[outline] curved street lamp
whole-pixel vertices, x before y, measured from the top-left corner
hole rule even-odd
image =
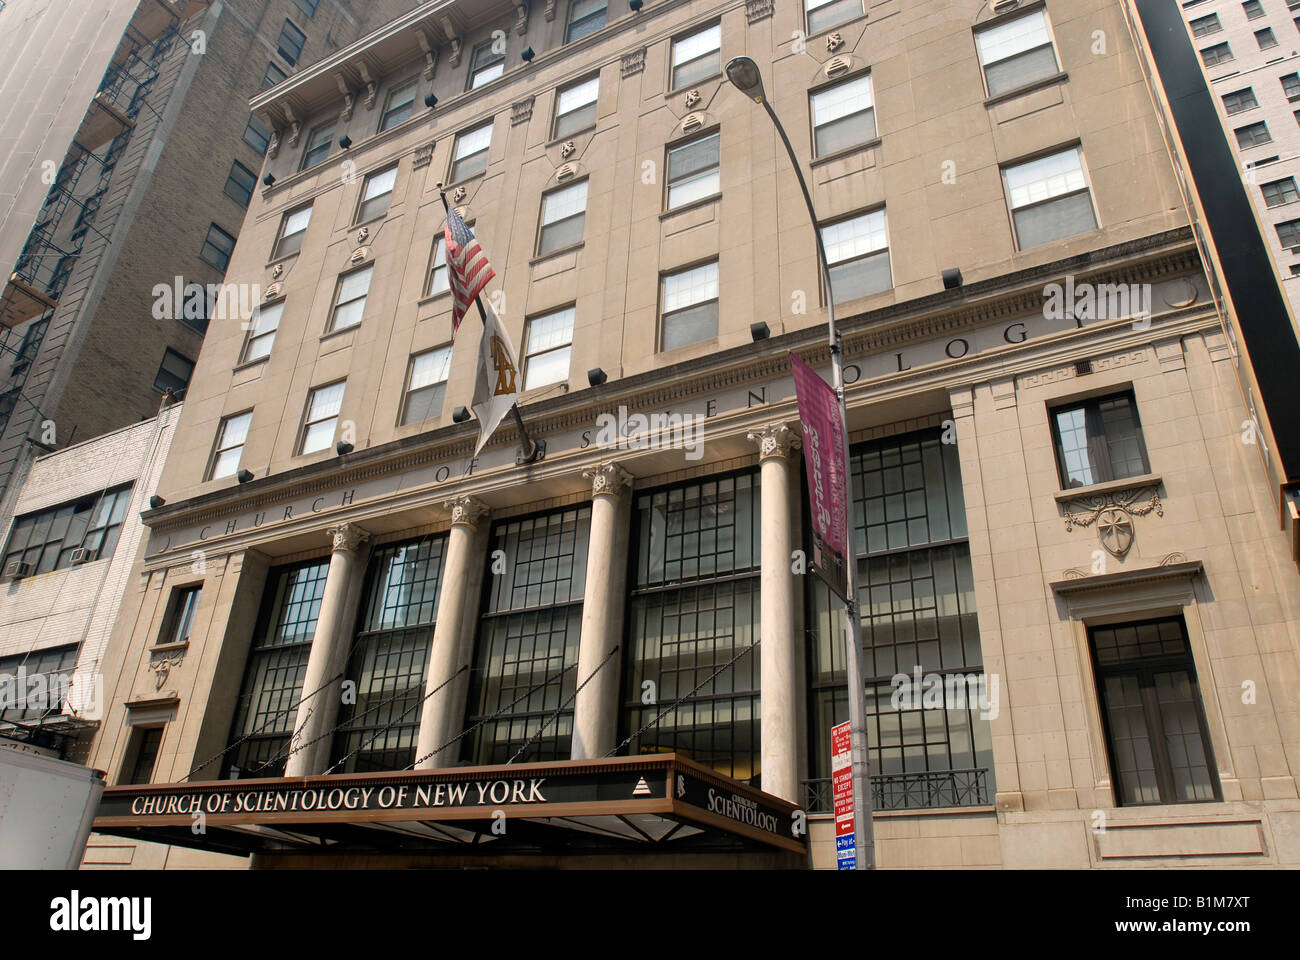
[[[846,582],[846,666],[850,720],[854,821],[856,836],[856,864],[863,869],[875,869],[870,768],[865,725],[866,710],[865,693],[860,664],[861,639],[856,587],[857,576],[855,540],[851,497],[845,496],[849,556],[845,558]],[[832,386],[837,396],[843,434],[842,441],[846,459],[849,452],[846,402],[843,378],[842,347],[835,320],[835,306],[828,260],[821,230],[807,183],[786,132],[766,97],[760,70],[751,57],[732,58],[724,68],[730,83],[750,99],[764,108],[784,145],[800,187],[812,223],[821,271],[828,302],[828,336],[833,375]],[[842,466],[847,483],[848,471],[846,462]]]

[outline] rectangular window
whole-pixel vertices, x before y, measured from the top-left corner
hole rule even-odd
[[[400,424],[405,425],[437,418],[441,415],[450,368],[452,348],[448,345],[411,356],[407,388]]]
[[[553,135],[555,139],[563,138],[595,126],[599,85],[599,77],[597,76],[564,89],[558,92]]]
[[[1210,749],[1210,742],[1197,681],[1196,668],[1181,616],[1088,629],[1090,638],[1117,804],[1123,806],[1217,801],[1222,797]]]
[[[1234,133],[1240,148],[1245,149],[1269,143],[1272,138],[1265,121],[1260,121],[1246,126],[1235,128]]]
[[[1300,74],[1294,73],[1280,77],[1280,82],[1283,88],[1285,94],[1289,100],[1295,100],[1300,97]]]
[[[213,480],[235,475],[238,471],[249,428],[251,424],[252,411],[242,413],[223,418],[219,427],[209,479]]]
[[[1226,114],[1232,115],[1259,106],[1252,87],[1243,89],[1222,96]]]
[[[1261,185],[1261,190],[1267,206],[1272,207],[1300,200],[1300,194],[1297,190],[1297,185],[1293,176]]]
[[[835,304],[843,303],[889,289],[892,285],[885,210],[882,209],[822,227],[822,236],[827,258]]]
[[[1260,0],[1247,0],[1242,5],[1248,20],[1256,19],[1263,16],[1265,12],[1262,7]]]
[[[223,779],[282,776],[294,731],[305,672],[321,605],[329,565],[328,558],[270,571],[252,640],[229,741],[231,749],[225,754]],[[316,696],[328,696],[326,692],[305,691]]]
[[[376,548],[369,563],[362,610],[346,676],[357,678],[356,698],[340,707],[339,728],[331,743],[331,772],[398,771],[415,763],[426,670],[435,627],[447,535],[440,534]]]
[[[4,553],[4,576],[10,577],[40,574],[96,559],[106,559],[112,556],[131,497],[132,486],[128,484],[16,518]],[[12,567],[16,562],[25,565],[21,571]]]
[[[243,134],[243,140],[261,155],[265,155],[269,146],[271,131],[261,120],[254,115],[251,114]]]
[[[201,594],[201,585],[174,590],[171,602],[171,608],[166,627],[159,639],[160,644],[188,642],[192,631],[195,615]]]
[[[538,516],[499,521],[492,526],[489,554],[495,572],[487,577],[485,606],[480,619],[471,669],[468,707],[463,729],[474,731],[464,738],[462,759],[481,764],[502,764],[516,757],[522,762],[568,759],[570,755],[578,652],[591,520],[590,506],[579,506]],[[451,765],[450,755],[442,765]]]
[[[996,701],[984,669],[957,444],[944,443],[938,428],[854,445],[850,451],[850,488],[853,492],[853,549],[857,559],[859,612],[862,620],[862,671],[867,693],[867,728],[876,810],[972,806],[991,803],[995,792],[989,708]],[[812,769],[815,777],[831,777],[830,727],[848,719],[843,606],[815,576],[806,578],[811,629],[809,718],[813,733]],[[924,690],[934,681],[942,683],[937,704]],[[901,688],[893,678],[902,673],[911,681]]]
[[[538,250],[538,256],[581,243],[585,222],[585,211],[589,181],[584,181],[551,191],[543,195]]]
[[[564,381],[569,378],[571,349],[575,316],[575,307],[569,307],[564,309],[530,319],[527,324],[524,381],[524,389],[529,390]]]
[[[475,89],[500,77],[504,74],[505,66],[505,50],[495,51],[496,41],[480,45],[474,50],[471,60],[471,67],[469,85],[468,89]]]
[[[566,34],[566,43],[582,38],[602,28],[606,24],[607,4],[606,0],[572,0]]]
[[[59,714],[68,689],[74,678],[79,646],[73,645],[37,650],[0,658],[0,676],[16,677],[21,668],[30,683],[38,675],[44,678],[46,689],[57,694],[48,700],[34,704],[30,701],[0,709],[0,722],[17,722],[35,720]],[[18,690],[16,678],[5,693],[16,699],[26,691]],[[5,699],[13,702],[8,695]]]
[[[220,228],[212,222],[200,252],[200,258],[219,270],[225,271],[227,267],[235,245],[235,238]]]
[[[425,296],[429,297],[450,291],[449,278],[446,254],[445,235],[440,233],[435,237],[425,289]]]
[[[667,207],[671,210],[700,199],[718,194],[720,190],[720,132],[716,131],[685,143],[669,147],[667,153]]]
[[[1077,146],[1064,151],[1003,169],[1003,177],[1019,249],[1025,250],[1050,242],[1082,234],[1097,228],[1097,222],[1083,168],[1081,151]]]
[[[1300,218],[1282,223],[1276,224],[1275,228],[1282,246],[1294,250],[1300,247]]]
[[[1233,56],[1230,46],[1226,41],[1200,50],[1201,57],[1206,67],[1213,67],[1232,60]]]
[[[236,160],[232,165],[224,188],[224,192],[243,207],[247,208],[251,200],[257,181],[256,174],[241,164]]]
[[[494,124],[490,121],[484,125],[458,135],[455,148],[450,176],[450,181],[455,183],[480,175],[486,169]]]
[[[811,111],[813,123],[815,156],[825,156],[875,139],[876,129],[871,78],[869,74],[852,79],[811,95]]]
[[[124,763],[123,773],[119,785],[141,785],[151,783],[161,745],[164,729],[163,725],[154,727],[136,727],[133,731],[127,759]]]
[[[194,368],[194,362],[186,358],[170,348],[166,348],[153,385],[154,389],[163,392],[170,391],[175,394],[183,393],[189,382]]]
[[[287,74],[278,66],[273,62],[268,62],[262,83],[261,90],[269,89],[287,78]]]
[[[304,425],[303,436],[299,454],[304,455],[331,448],[333,444],[337,423],[345,388],[346,380],[316,388],[310,391]]]
[[[713,262],[662,276],[660,350],[664,351],[717,337],[718,328],[718,262]]]
[[[975,38],[989,96],[996,96],[1054,75],[1060,71],[1045,11],[1037,10],[1026,15],[1003,21],[976,31]]]
[[[672,89],[677,90],[714,76],[721,72],[720,50],[721,32],[720,24],[716,24],[674,41],[672,47]]]
[[[738,780],[756,783],[761,771],[760,726],[760,601],[760,494],[757,469],[637,495],[632,518],[628,651],[624,659],[620,739],[636,733],[627,748],[630,756],[673,751]],[[647,680],[655,686],[655,701],[647,706],[641,697]]]
[[[1199,38],[1222,31],[1222,26],[1217,14],[1212,14],[1189,21],[1194,37]]]
[[[296,65],[302,53],[306,38],[304,33],[287,18],[283,25],[277,41],[277,51],[289,64]]]
[[[327,159],[333,147],[334,139],[335,122],[331,121],[312,130],[308,136],[300,169],[307,169]]]
[[[397,166],[395,165],[387,169],[371,174],[366,178],[356,219],[356,223],[363,223],[382,216],[387,212],[394,188],[397,174]]]
[[[319,4],[319,0],[294,0],[295,4],[306,13],[309,18],[314,18],[315,13]]]
[[[863,0],[806,0],[807,24],[807,33],[811,36],[833,28],[863,15]]]
[[[335,303],[328,328],[331,332],[345,329],[355,326],[361,322],[373,272],[373,264],[341,276],[338,283]]]
[[[1278,42],[1271,28],[1265,28],[1255,32],[1255,37],[1260,50],[1265,50],[1277,46]]]
[[[281,224],[280,233],[272,254],[272,259],[277,259],[298,253],[301,248],[306,230],[310,222],[313,207],[309,205],[285,214]]]
[[[1087,400],[1051,409],[1050,413],[1059,474],[1063,488],[1078,487],[1147,474],[1149,466],[1133,394],[1126,393]]]
[[[413,115],[418,83],[418,80],[411,80],[392,89],[387,96],[379,130],[384,131],[405,121]]]

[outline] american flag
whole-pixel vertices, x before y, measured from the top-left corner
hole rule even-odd
[[[473,233],[453,208],[449,209],[444,231],[450,288],[453,296],[453,338],[468,308],[495,274]]]

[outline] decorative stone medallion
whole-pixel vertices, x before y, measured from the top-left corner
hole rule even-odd
[[[1064,502],[1066,531],[1070,532],[1075,527],[1096,526],[1101,544],[1113,557],[1121,558],[1129,552],[1135,540],[1133,517],[1145,516],[1153,512],[1163,518],[1163,506],[1158,493],[1158,484],[1148,485],[1112,492],[1082,497]]]

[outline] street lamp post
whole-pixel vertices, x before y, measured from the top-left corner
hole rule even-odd
[[[848,556],[844,558],[846,574],[846,666],[850,723],[853,805],[857,869],[875,869],[869,758],[866,736],[866,701],[860,663],[861,640],[856,588],[856,538],[852,513],[851,484],[848,480],[848,465],[842,464],[846,481],[845,501]],[[836,326],[834,300],[828,261],[822,235],[809,189],[787,134],[765,95],[760,70],[750,57],[737,57],[728,62],[725,69],[729,81],[746,96],[762,106],[771,120],[788,154],[808,211],[816,239],[817,253],[828,302],[828,337],[832,368],[832,385],[837,397],[843,435],[842,440],[846,461],[849,454],[849,443],[841,342]]]

